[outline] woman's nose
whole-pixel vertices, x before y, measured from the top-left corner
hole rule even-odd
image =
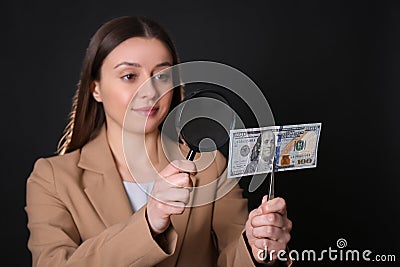
[[[142,98],[146,98],[153,99],[157,97],[158,93],[157,89],[154,85],[149,75],[146,80],[144,82],[140,87],[138,91],[137,95]]]

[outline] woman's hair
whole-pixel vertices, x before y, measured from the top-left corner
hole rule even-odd
[[[80,78],[76,92],[73,98],[72,109],[69,120],[62,137],[58,145],[58,153],[63,154],[78,149],[97,136],[101,127],[105,121],[105,115],[102,103],[97,102],[92,96],[92,87],[93,81],[100,79],[101,67],[104,60],[111,51],[121,43],[126,40],[133,37],[155,38],[163,43],[170,51],[173,61],[173,65],[178,64],[179,61],[175,47],[172,41],[164,29],[157,23],[147,18],[127,16],[114,19],[104,24],[94,35],[91,39],[84,58]],[[183,94],[181,86],[174,89],[170,110],[171,110],[180,103]]]

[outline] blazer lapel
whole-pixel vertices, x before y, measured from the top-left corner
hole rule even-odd
[[[83,147],[81,151],[81,157],[78,166],[86,170],[83,172],[82,182],[84,187],[84,191],[96,211],[106,227],[113,225],[129,218],[132,214],[132,209],[124,188],[122,182],[122,180],[116,168],[112,154],[107,141],[105,125],[104,124],[98,136]]]

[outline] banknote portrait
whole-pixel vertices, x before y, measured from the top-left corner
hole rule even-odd
[[[250,161],[245,170],[245,174],[260,172],[269,172],[272,168],[272,161],[274,156],[275,150],[275,135],[271,130],[267,130],[260,133],[258,137],[256,142],[253,147],[250,156]]]

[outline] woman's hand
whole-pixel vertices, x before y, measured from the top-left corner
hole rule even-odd
[[[172,162],[159,173],[160,176],[156,179],[147,204],[147,219],[153,234],[157,235],[165,231],[168,227],[170,223],[170,216],[176,214],[182,214],[184,210],[185,206],[188,202],[190,197],[190,192],[192,185],[190,174],[196,173],[196,166],[192,161],[184,160],[177,160]]]
[[[249,215],[249,217],[246,223],[246,235],[249,243],[252,249],[252,253],[256,261],[260,263],[264,262],[262,258],[264,254],[260,252],[263,251],[267,248],[269,258],[272,250],[274,250],[271,261],[277,260],[277,253],[281,250],[285,250],[290,238],[290,232],[292,228],[292,222],[287,217],[286,204],[284,199],[280,198],[276,198],[266,202],[267,197],[265,195],[258,209],[254,209]]]

